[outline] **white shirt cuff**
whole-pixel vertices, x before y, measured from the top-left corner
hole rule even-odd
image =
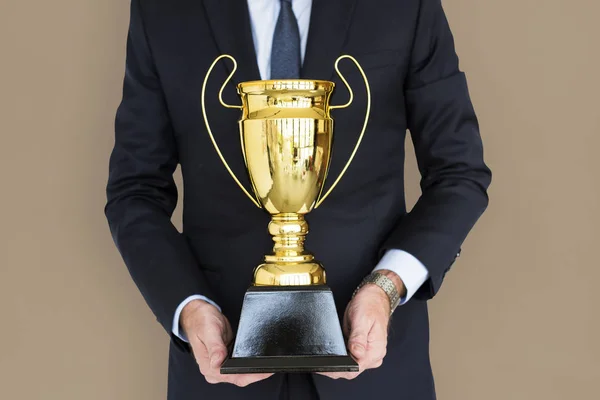
[[[412,255],[402,250],[396,249],[389,249],[381,259],[374,271],[385,269],[394,272],[400,277],[404,284],[406,289],[406,295],[400,301],[400,305],[404,304],[410,300],[415,293],[429,277],[428,269],[416,258]]]
[[[184,333],[180,328],[180,315],[184,307],[189,303],[194,300],[202,300],[214,306],[221,312],[221,308],[214,302],[206,297],[201,295],[193,295],[188,297],[182,302],[180,304],[177,308],[175,312],[173,321],[172,330],[173,334],[183,341],[188,342],[188,340]]]

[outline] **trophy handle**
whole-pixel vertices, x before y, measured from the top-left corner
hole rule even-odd
[[[340,72],[338,66],[339,62],[343,59],[350,59],[356,66],[363,78],[366,87],[367,97],[367,102],[365,118],[363,126],[355,147],[344,167],[330,188],[324,195],[320,195],[316,203],[314,208],[318,208],[325,199],[326,199],[342,178],[352,161],[360,145],[367,127],[371,106],[371,95],[369,83],[364,71],[356,59],[349,55],[341,55],[335,62],[334,67],[338,75],[346,86],[349,92],[349,99],[347,103],[342,105],[328,107],[331,110],[338,109],[342,109],[350,106],[353,101],[353,92],[345,77]]]
[[[203,83],[201,95],[201,104],[203,116],[206,128],[215,149],[220,159],[229,173],[236,183],[244,193],[258,208],[262,208],[258,202],[244,187],[240,182],[231,169],[222,154],[213,134],[208,121],[205,104],[205,95],[208,79],[213,69],[217,62],[224,58],[230,59],[233,63],[233,69],[221,87],[219,94],[219,100],[222,106],[228,108],[242,109],[243,106],[225,104],[222,98],[222,94],[225,87],[237,70],[237,62],[231,55],[223,54],[215,59],[208,70]],[[243,147],[241,152],[244,152]]]

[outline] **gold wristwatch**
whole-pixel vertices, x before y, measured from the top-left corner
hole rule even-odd
[[[401,297],[399,292],[392,280],[383,274],[378,272],[373,272],[365,277],[354,291],[353,297],[355,296],[359,289],[367,284],[371,283],[376,285],[382,289],[387,295],[389,299],[390,303],[390,316],[394,311],[400,301]]]

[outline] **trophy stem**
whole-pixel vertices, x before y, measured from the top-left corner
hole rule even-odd
[[[308,232],[308,225],[303,215],[294,213],[283,213],[273,215],[268,227],[269,233],[273,236],[274,246],[273,250],[274,254],[265,256],[266,261],[279,262],[304,262],[313,260],[315,258],[310,254],[305,253],[304,246],[305,237]]]
[[[313,255],[305,251],[304,246],[305,237],[308,232],[308,225],[303,215],[296,213],[282,213],[272,215],[272,219],[268,226],[269,232],[273,237],[274,244],[273,254],[265,256],[265,263],[256,268],[254,276],[254,286],[288,286],[311,285],[322,285],[326,282],[324,269],[321,264],[315,261]]]

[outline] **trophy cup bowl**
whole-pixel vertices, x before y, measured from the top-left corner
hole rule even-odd
[[[350,99],[345,105],[333,106],[328,104],[335,85],[331,81],[298,79],[290,80],[269,80],[242,82],[236,87],[242,102],[241,106],[225,104],[222,99],[222,91],[235,72],[237,65],[232,56],[222,55],[216,59],[208,70],[202,90],[202,109],[208,133],[219,157],[234,180],[252,202],[272,216],[268,228],[274,242],[273,253],[264,257],[264,262],[255,268],[253,281],[245,296],[233,351],[221,367],[221,373],[312,372],[358,371],[358,364],[348,355],[332,293],[326,283],[325,269],[303,246],[309,227],[303,216],[320,205],[341,179],[356,153],[366,129],[370,107],[370,93],[367,79],[358,62],[350,56],[341,56],[336,60],[335,69],[349,90]],[[214,66],[223,58],[230,58],[235,66],[219,92],[219,100],[224,107],[241,109],[242,114],[239,124],[242,153],[252,186],[253,197],[241,184],[224,159],[214,138],[207,118],[205,106],[205,91],[208,78]],[[338,68],[339,60],[350,58],[361,72],[367,88],[367,110],[364,124],[355,148],[341,173],[326,193],[322,193],[329,168],[333,139],[333,120],[329,114],[332,109],[349,107],[353,99],[353,92]]]
[[[327,108],[334,84],[328,81],[287,80],[283,81],[259,81],[240,83],[237,90],[241,97],[244,111],[239,124],[245,162],[255,195],[260,204],[272,217],[269,230],[275,241],[274,254],[265,256],[265,263],[255,269],[254,285],[275,285],[282,286],[317,285],[325,283],[325,271],[310,253],[305,252],[303,246],[305,234],[309,231],[303,215],[312,210],[323,187],[330,161],[333,127],[333,121],[328,114]]]

